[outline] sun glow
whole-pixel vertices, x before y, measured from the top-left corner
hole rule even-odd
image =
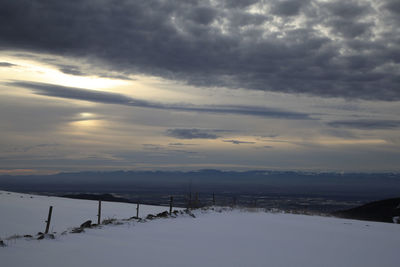
[[[74,120],[68,123],[71,128],[78,131],[83,131],[87,130],[96,129],[100,127],[104,124],[104,120],[103,120],[96,115],[96,114],[88,112],[82,112],[77,114],[76,115],[74,119]]]
[[[38,82],[50,83],[70,87],[75,87],[89,89],[101,89],[105,90],[124,85],[130,82],[128,81],[109,78],[104,78],[93,75],[74,75],[63,73],[55,67],[32,60],[23,59],[15,57],[1,55],[1,60],[14,64],[14,67],[3,70],[0,74],[0,80],[26,80]]]
[[[78,127],[95,127],[100,125],[100,120],[82,120],[80,121],[76,121],[71,124],[75,126]]]
[[[81,112],[83,113],[79,113],[79,117],[83,119],[87,119],[92,118],[96,115],[95,114],[87,112]]]

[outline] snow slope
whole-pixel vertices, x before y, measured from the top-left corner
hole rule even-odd
[[[132,222],[117,226],[105,226],[101,229],[89,229],[84,233],[59,236],[54,240],[28,241],[21,239],[11,242],[4,248],[0,248],[0,261],[3,266],[57,266],[61,267],[74,266],[194,266],[271,266],[338,267],[342,266],[357,267],[398,266],[399,259],[398,246],[400,239],[400,225],[321,217],[276,213],[233,211],[224,212],[195,212],[196,218],[186,216],[149,221],[144,223]]]
[[[70,199],[66,198],[42,196],[0,191],[0,239],[4,239],[13,235],[35,234],[40,231],[44,233],[49,207],[53,205],[53,210],[50,228],[51,232],[56,232],[60,233],[68,228],[78,226],[87,220],[92,220],[94,224],[97,221],[98,201]],[[106,202],[102,202],[102,218],[128,218],[136,215],[136,205],[126,203]],[[154,214],[168,210],[170,207],[165,207],[145,205],[140,205],[139,216],[144,217],[150,213]]]

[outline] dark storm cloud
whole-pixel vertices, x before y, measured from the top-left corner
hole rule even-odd
[[[357,23],[347,20],[333,20],[329,24],[335,32],[345,37],[352,38],[356,38],[354,37],[360,36],[368,32],[372,25],[371,23],[360,23],[362,22]]]
[[[388,0],[387,2],[386,0],[385,8],[391,12],[395,13],[396,14],[400,14],[400,2],[397,0]]]
[[[217,131],[213,130],[205,130],[193,128],[191,129],[181,129],[177,128],[179,129],[169,129],[166,131],[166,135],[172,137],[180,139],[216,139],[220,137],[220,136],[215,133]]]
[[[399,128],[400,126],[400,121],[398,120],[370,120],[364,119],[366,120],[357,120],[339,121],[335,121],[328,123],[328,125],[334,127],[353,128],[365,130],[371,130],[388,129],[392,129]]]
[[[78,76],[87,76],[94,75],[98,77],[105,78],[109,78],[123,80],[134,80],[126,75],[116,74],[112,74],[105,72],[97,72],[89,73],[82,70],[82,69],[75,65],[69,65],[53,63],[52,65],[56,66],[62,73]]]
[[[217,12],[215,9],[207,7],[196,7],[189,11],[188,18],[192,19],[191,20],[200,24],[207,25],[211,23],[215,18],[217,14]]]
[[[400,100],[399,66],[400,62],[400,41],[395,18],[385,14],[399,11],[397,1],[386,1],[378,8],[369,1],[320,1],[315,0],[257,1],[164,1],[158,0],[136,1],[91,0],[75,1],[4,0],[0,5],[0,49],[48,53],[85,59],[93,64],[101,64],[110,70],[122,72],[126,76],[130,74],[148,74],[185,82],[198,86],[220,86],[291,93],[302,93],[325,97],[338,97],[358,99],[394,101]],[[79,69],[63,68],[64,72],[80,75]],[[299,26],[294,27],[292,23],[295,18],[301,18]],[[256,14],[249,12],[252,5],[256,10],[265,12]]]
[[[224,3],[227,7],[236,8],[245,8],[258,2],[258,0],[225,0]]]
[[[232,11],[229,18],[231,26],[234,27],[239,27],[259,25],[271,19],[272,18],[264,15],[256,14],[247,14],[240,11]]]
[[[230,143],[239,145],[240,144],[255,144],[255,142],[246,141],[234,140],[223,140],[223,142],[228,142]]]
[[[333,34],[341,36],[348,38],[354,38],[370,32],[374,25],[374,22],[369,22],[367,23],[360,20],[367,18],[373,10],[372,9],[368,2],[350,1],[332,1],[324,4],[324,11],[327,11],[325,21],[326,25],[330,27]]]
[[[179,105],[165,104],[132,98],[121,94],[79,88],[69,87],[51,84],[33,82],[19,81],[4,83],[7,85],[31,89],[35,94],[39,95],[64,98],[87,101],[106,104],[114,104],[138,107],[177,111],[220,114],[231,114],[255,116],[261,117],[298,120],[309,120],[313,119],[308,114],[288,111],[279,109],[253,106],[216,105],[212,106],[184,105]]]
[[[272,11],[274,14],[286,16],[291,16],[298,15],[303,4],[307,4],[305,3],[309,1],[307,0],[290,0],[288,1],[280,1],[276,2],[274,6],[272,7]]]
[[[11,63],[5,62],[0,62],[0,67],[13,67],[17,65]]]
[[[345,1],[335,0],[337,1],[332,1],[324,3],[324,7],[328,9],[331,14],[337,17],[339,17],[349,19],[354,19],[361,16],[366,13],[370,10],[370,2],[367,1],[363,1],[365,2],[350,0],[352,1]]]

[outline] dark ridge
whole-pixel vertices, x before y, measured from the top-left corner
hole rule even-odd
[[[99,200],[113,202],[132,203],[134,203],[132,201],[124,198],[118,197],[116,197],[111,194],[69,194],[65,195],[60,196],[62,197],[75,199],[94,200]]]
[[[352,219],[383,222],[393,223],[393,217],[400,216],[400,198],[392,198],[373,202],[357,207],[346,210],[344,210],[333,212],[333,215],[338,217]]]

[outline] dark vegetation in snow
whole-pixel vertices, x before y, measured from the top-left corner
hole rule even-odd
[[[373,202],[357,207],[346,210],[339,211],[332,213],[336,216],[344,218],[353,219],[384,222],[393,223],[393,217],[400,216],[400,198],[393,198],[391,199],[387,199]]]

